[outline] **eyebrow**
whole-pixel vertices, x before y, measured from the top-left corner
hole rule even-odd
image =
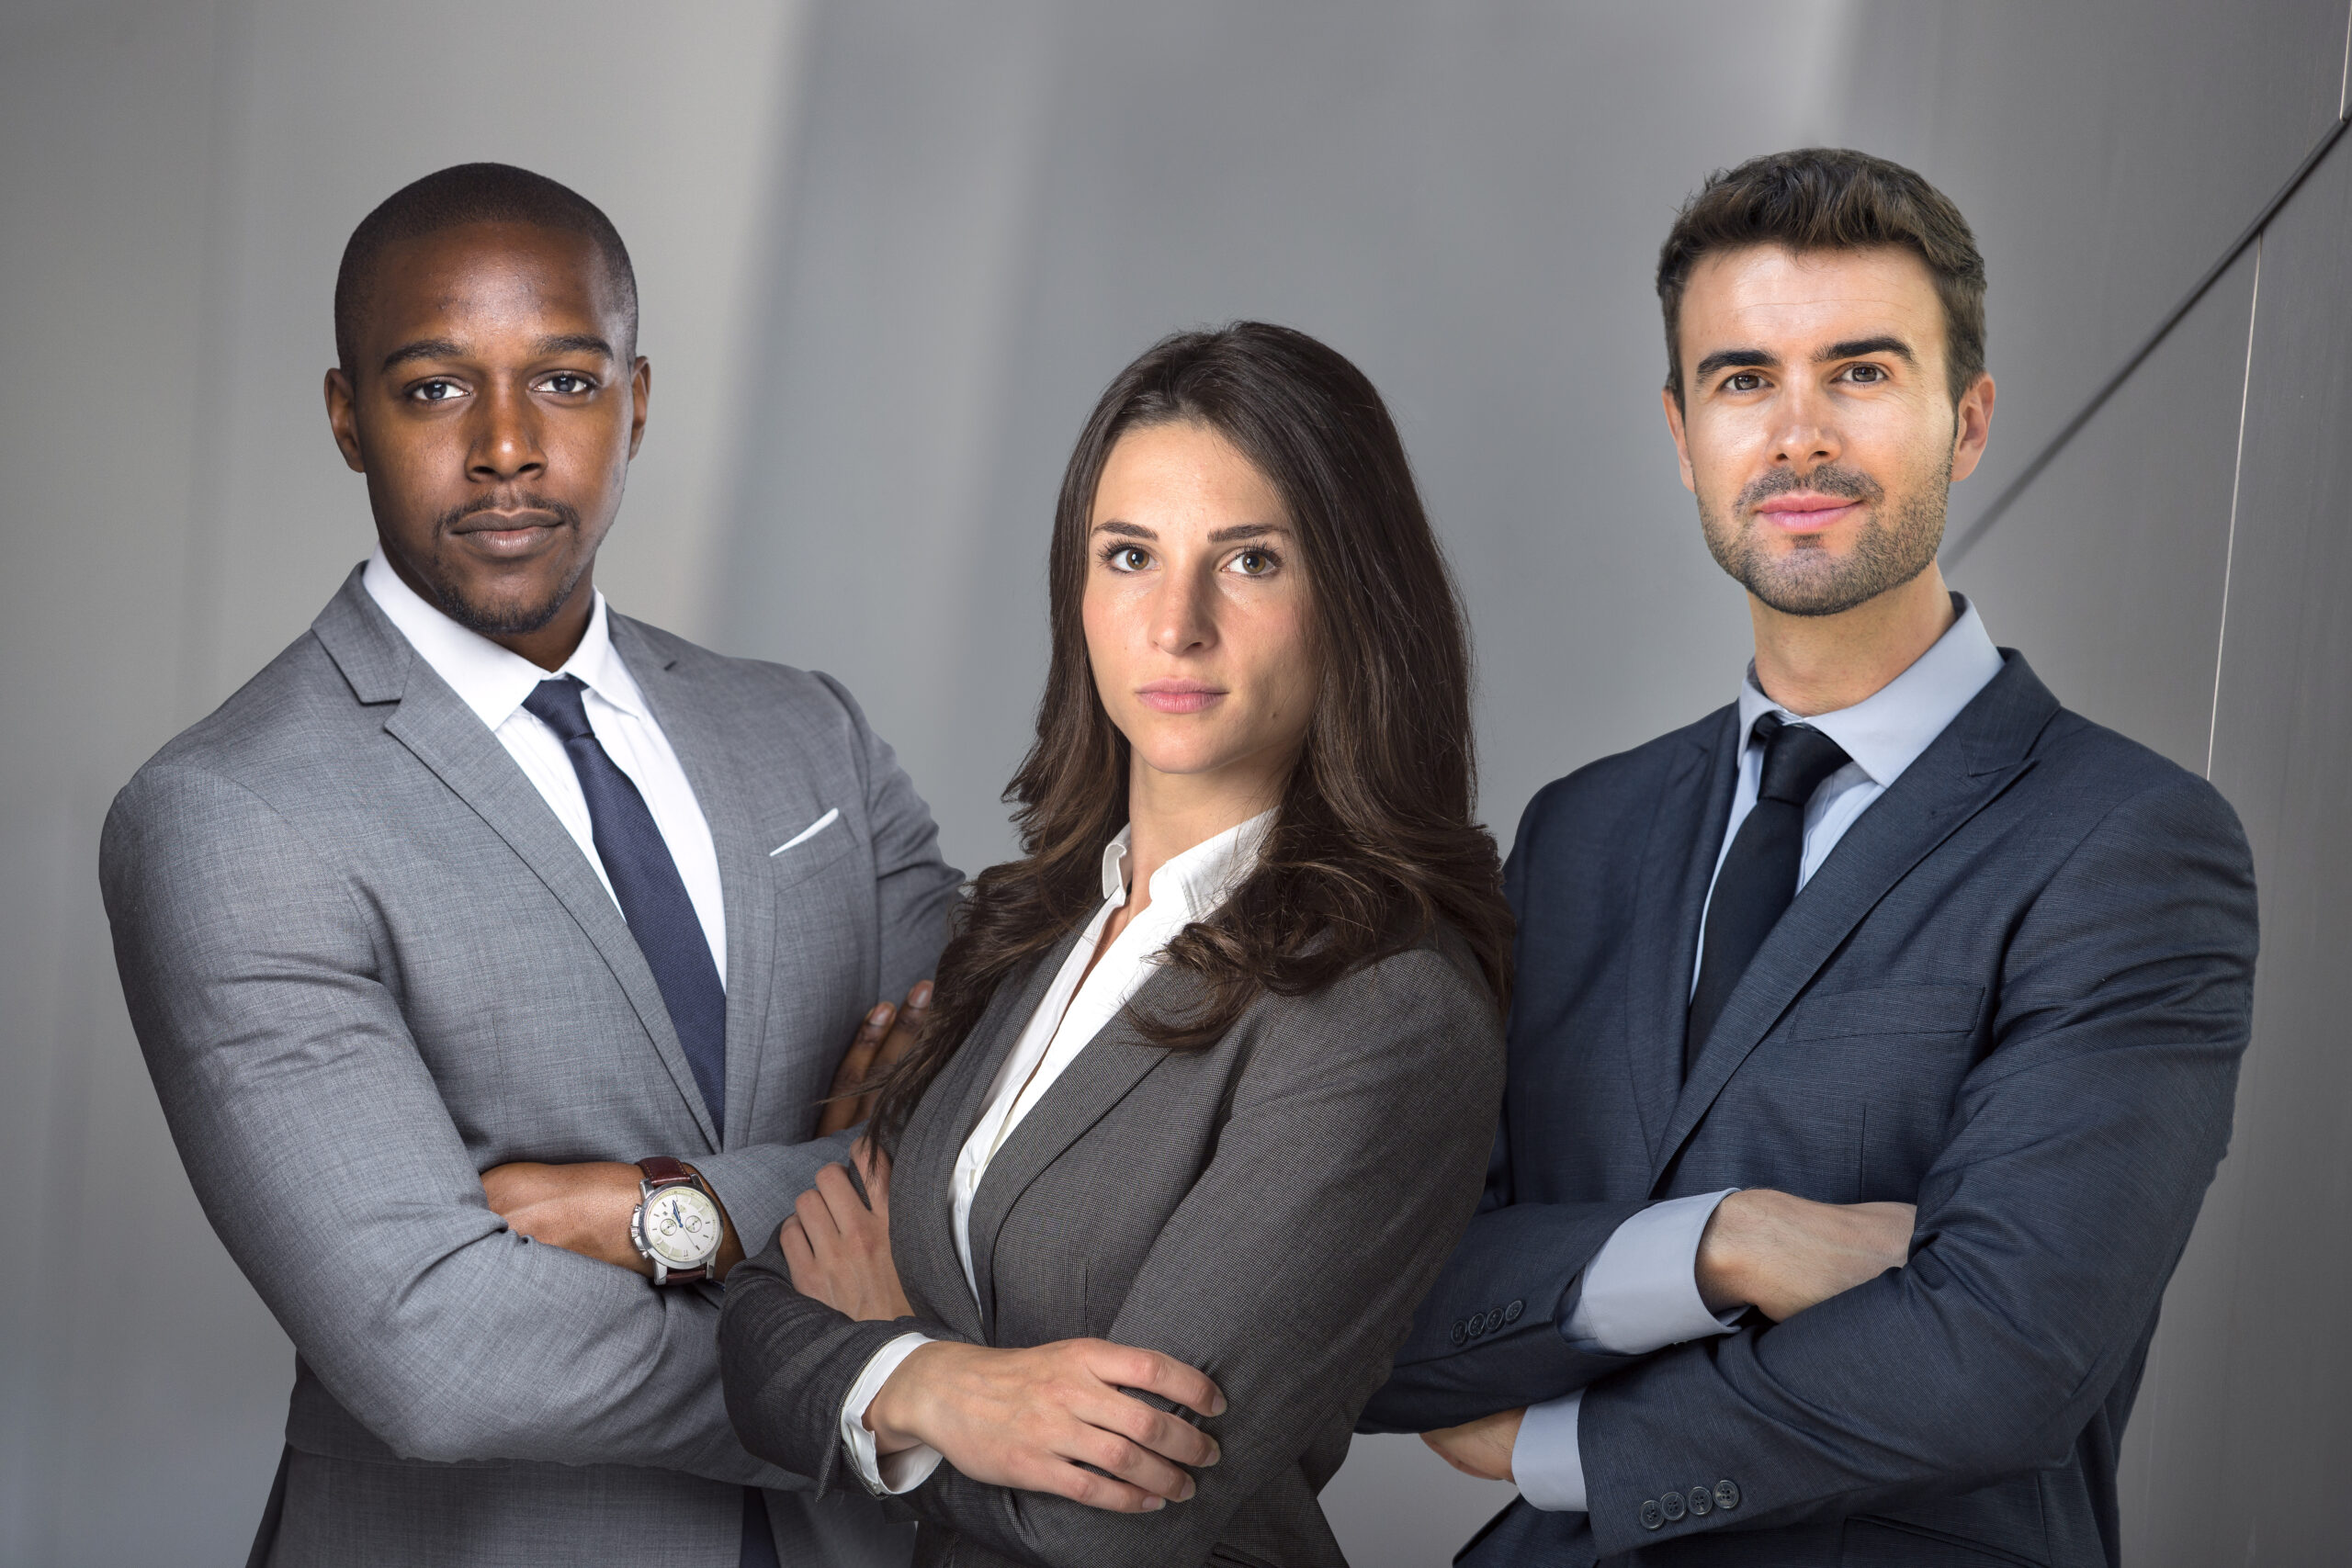
[[[534,345],[534,358],[544,358],[575,353],[595,354],[608,359],[616,358],[609,342],[594,333],[569,333],[542,337]],[[460,358],[466,354],[462,345],[448,338],[415,340],[390,352],[381,365],[386,373],[403,364],[418,360]]]
[[[1233,525],[1214,531],[1207,536],[1207,543],[1219,544],[1288,533],[1282,525],[1267,523]],[[1128,522],[1111,520],[1095,525],[1092,531],[1155,541],[1159,537],[1153,530]]]

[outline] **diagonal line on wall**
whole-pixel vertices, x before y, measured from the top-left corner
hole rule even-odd
[[[2267,226],[2340,138],[2350,122],[2339,116],[2255,218],[2123,364],[2039,452],[1947,551],[1942,559],[1947,570],[1964,558],[2154,352]]]
[[[2263,240],[2256,236],[2244,383],[2226,536],[2221,619],[2217,630],[2216,660],[2212,704],[2209,723],[2209,747],[2204,773],[2210,782],[2212,773],[2218,731],[2222,662],[2225,651],[2230,585],[2234,554],[2234,537],[2243,467],[2244,451],[2255,349],[2256,327],[2258,321],[2260,278],[2263,255]]]

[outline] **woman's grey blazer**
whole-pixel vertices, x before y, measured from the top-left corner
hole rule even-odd
[[[1215,1045],[1183,1052],[1148,1044],[1125,1013],[1098,1034],[1008,1139],[988,1169],[969,1218],[977,1303],[951,1235],[950,1173],[997,1071],[1076,939],[1075,932],[1023,976],[1008,981],[922,1100],[902,1138],[892,1183],[891,1247],[917,1319],[859,1323],[795,1292],[775,1245],[730,1275],[720,1334],[729,1411],[748,1448],[827,1486],[857,1486],[838,1439],[841,1402],[872,1354],[902,1332],[1009,1348],[1091,1337],[1159,1350],[1207,1372],[1228,1396],[1227,1415],[1201,1422],[1223,1450],[1189,1500],[1141,1516],[1095,1510],[1057,1496],[978,1483],[944,1463],[906,1498],[922,1520],[918,1564],[1270,1564],[1298,1568],[1345,1562],[1315,1498],[1346,1455],[1351,1428],[1477,1201],[1498,1109],[1504,1056],[1497,1002],[1450,934],[1365,967],[1308,997],[1261,997]],[[1168,968],[1145,984],[1134,1006],[1179,1014],[1203,998],[1190,973]]]

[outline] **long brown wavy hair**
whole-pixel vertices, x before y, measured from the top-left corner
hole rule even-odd
[[[1105,389],[1072,452],[1058,495],[1049,557],[1051,660],[1033,746],[1007,789],[1025,857],[982,872],[961,908],[937,970],[934,1002],[920,1040],[883,1079],[873,1124],[884,1146],[894,1146],[922,1094],[967,1037],[999,987],[1047,953],[1100,907],[1102,851],[1128,819],[1129,748],[1096,694],[1081,619],[1096,489],[1112,448],[1126,431],[1182,421],[1215,429],[1253,462],[1283,499],[1297,543],[1323,671],[1304,744],[1253,872],[1210,918],[1186,926],[1168,948],[1168,960],[1206,980],[1207,1001],[1183,1017],[1136,1017],[1148,1039],[1179,1049],[1213,1043],[1261,994],[1301,995],[1423,940],[1442,922],[1465,943],[1501,1006],[1507,1006],[1512,928],[1494,840],[1473,818],[1475,768],[1468,649],[1457,597],[1392,420],[1372,383],[1341,355],[1292,328],[1246,321],[1163,338]]]

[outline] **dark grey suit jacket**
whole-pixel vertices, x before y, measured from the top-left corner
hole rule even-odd
[[[727,919],[727,1127],[712,1125],[643,954],[586,858],[504,748],[383,616],[354,575],[307,633],[212,715],[166,746],[121,793],[106,825],[101,870],[125,995],[166,1117],[206,1213],[299,1352],[280,1494],[255,1555],[278,1562],[735,1564],[744,1483],[779,1489],[772,1508],[793,1546],[811,1529],[857,1561],[856,1518],[808,1513],[805,1483],[744,1452],[727,1422],[718,1382],[715,1290],[657,1290],[640,1276],[514,1235],[486,1205],[477,1173],[498,1163],[686,1157],[706,1171],[744,1236],[768,1235],[843,1139],[809,1142],[831,1073],[864,1010],[932,972],[958,878],[939,858],[929,812],[846,694],[823,676],[720,657],[615,615],[610,634],[688,776],[715,839]],[[770,854],[833,807],[840,818],[804,843]]]
[[[2069,712],[2012,651],[2004,669],[1843,838],[1758,953],[1686,1083],[1680,1066],[1701,909],[1729,813],[1739,741],[1735,708],[1550,784],[1529,807],[1507,873],[1520,927],[1509,1092],[1487,1198],[1366,1417],[1382,1428],[1423,1430],[1584,1389],[1578,1440],[1592,1512],[1544,1514],[1516,1501],[1464,1554],[1471,1564],[1913,1562],[2091,1564],[2116,1561],[2114,1463],[2163,1292],[2228,1138],[2237,1064],[2248,1036],[2256,916],[2249,853],[2233,813],[2202,779]],[[1652,1201],[1736,1186],[1773,1187],[1823,1201],[1905,1201],[1919,1208],[1910,1264],[1787,1320],[1634,1359],[1578,1353],[1562,1338],[1580,1273],[1619,1223]]]
[[[1263,997],[1212,1047],[1176,1052],[1148,1045],[1124,1014],[1095,1037],[1008,1139],[986,1173],[969,1223],[978,1303],[964,1277],[951,1232],[951,1171],[999,1069],[1076,937],[1006,985],[926,1095],[905,1134],[892,1180],[892,1252],[920,1321],[856,1323],[796,1292],[775,1247],[733,1274],[720,1335],[729,1405],[750,1449],[829,1484],[855,1487],[837,1437],[841,1401],[872,1354],[911,1325],[935,1337],[1015,1348],[1089,1336],[1163,1351],[1210,1374],[1229,1398],[1226,1416],[1201,1423],[1222,1446],[1193,1497],[1147,1516],[1096,1511],[1055,1496],[978,1484],[944,1464],[907,1497],[923,1521],[916,1560],[980,1568],[994,1564],[1337,1564],[1343,1561],[1315,1497],[1345,1456],[1357,1410],[1384,1376],[1413,1309],[1475,1206],[1501,1082],[1501,1031],[1493,997],[1451,938],[1391,956],[1306,998]],[[1135,1006],[1182,1012],[1197,999],[1192,976],[1170,969],[1148,981]]]

